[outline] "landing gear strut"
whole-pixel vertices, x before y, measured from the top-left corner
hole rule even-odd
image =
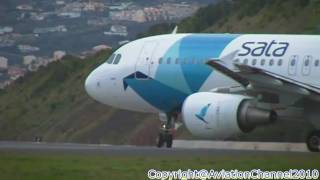
[[[167,115],[167,119],[165,123],[162,124],[158,135],[157,146],[157,147],[161,148],[165,143],[167,148],[171,148],[173,143],[173,139],[175,128],[175,124],[176,116],[174,115]]]
[[[312,131],[307,138],[307,141],[306,141],[308,149],[312,152],[319,152],[320,150],[319,148],[320,144],[320,130],[314,130],[316,131]]]

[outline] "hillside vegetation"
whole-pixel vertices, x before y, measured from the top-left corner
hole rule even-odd
[[[88,97],[84,90],[83,86],[85,78],[91,70],[104,61],[111,52],[102,52],[94,56],[83,60],[70,56],[66,57],[61,61],[51,64],[37,72],[28,75],[1,93],[0,100],[0,140],[33,140],[36,136],[40,136],[46,141],[65,141],[70,142],[107,143],[121,144],[125,143],[140,144],[153,144],[155,140],[157,132],[158,122],[154,116],[118,110],[99,104]],[[150,138],[143,136],[143,132],[149,134]],[[147,132],[151,130],[155,132]]]
[[[61,61],[52,64],[35,73],[31,73],[0,93],[0,140],[32,140],[37,136],[41,136],[44,141],[49,141],[95,143],[131,144],[154,144],[158,130],[159,122],[156,115],[137,113],[120,110],[99,104],[87,96],[84,90],[83,83],[88,73],[104,61],[111,52],[105,51],[83,60],[68,55]],[[193,16],[184,20],[179,23],[179,32],[210,32],[233,33],[297,33],[320,34],[320,3],[316,0],[243,0],[239,1],[222,1],[216,5],[212,5],[201,9]],[[290,127],[285,123],[281,122],[275,126],[267,127],[256,131],[238,139],[292,141],[303,141],[306,132],[310,127],[303,123],[295,124]],[[147,32],[140,36],[145,36],[170,32],[173,28],[174,24],[162,24],[153,27]],[[191,136],[184,130],[180,130],[177,136],[186,138]]]
[[[193,16],[185,19],[178,23],[179,33],[198,33],[202,32],[215,33],[265,33],[269,34],[273,33],[280,34],[320,34],[320,0],[241,0],[225,1],[223,0],[219,3],[202,8]],[[167,33],[171,32],[175,25],[173,24],[163,24],[159,25],[156,25],[150,28],[149,31],[143,34],[145,36]]]

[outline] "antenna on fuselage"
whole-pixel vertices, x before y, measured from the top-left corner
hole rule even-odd
[[[171,34],[177,34],[178,30],[178,26],[175,26],[175,27],[172,32]]]

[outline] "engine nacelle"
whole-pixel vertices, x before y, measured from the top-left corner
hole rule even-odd
[[[208,92],[201,92],[193,94],[186,98],[182,108],[182,118],[187,129],[194,135],[205,138],[225,138],[243,132],[250,132],[257,126],[271,123],[277,120],[277,115],[274,111],[257,107],[256,102],[251,97],[240,95],[227,94]]]

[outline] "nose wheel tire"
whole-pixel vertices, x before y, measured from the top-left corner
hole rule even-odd
[[[177,119],[177,114],[175,113],[168,114],[170,113],[166,114],[166,122],[161,125],[160,130],[158,136],[157,143],[157,147],[160,148],[164,146],[165,143],[167,148],[171,148],[173,143],[174,134],[175,130],[175,123]]]
[[[160,133],[159,133],[157,141],[157,147],[159,148],[163,147],[165,140],[164,142],[164,138],[162,134]]]
[[[173,139],[173,135],[172,134],[168,134],[166,138],[166,146],[167,148],[171,148],[172,147]]]
[[[319,148],[320,144],[320,130],[316,130],[316,131],[311,132],[307,138],[306,145],[307,143],[307,148],[312,152],[319,152],[320,150]]]
[[[159,148],[163,147],[164,145],[165,143],[167,148],[171,148],[172,147],[173,139],[173,135],[168,133],[159,133],[158,137],[157,146]]]

